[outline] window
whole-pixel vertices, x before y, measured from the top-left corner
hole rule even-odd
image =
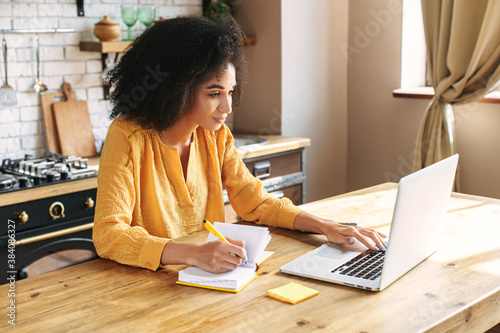
[[[426,86],[426,49],[422,15],[421,4],[420,0],[403,0],[402,15],[402,32],[401,87],[403,89],[407,88],[422,87]]]
[[[393,97],[432,98],[434,92],[428,74],[426,58],[426,49],[422,15],[421,0],[403,0],[402,13],[402,35],[401,68],[401,79],[400,88],[393,91]],[[487,102],[500,103],[500,90],[496,90],[478,101],[481,102]]]

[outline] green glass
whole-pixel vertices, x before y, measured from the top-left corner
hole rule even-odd
[[[139,10],[139,18],[140,22],[146,26],[146,28],[147,28],[153,24],[155,20],[156,14],[156,10],[154,6],[147,6],[145,7],[140,7]]]
[[[128,36],[126,40],[133,40],[132,33],[132,27],[134,26],[138,19],[138,7],[136,6],[122,6],[121,9],[121,14],[123,22],[127,25],[128,29]]]

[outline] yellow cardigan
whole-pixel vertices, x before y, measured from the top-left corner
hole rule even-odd
[[[245,220],[292,229],[295,216],[301,211],[288,199],[276,199],[264,190],[261,181],[252,176],[242,161],[233,143],[233,137],[225,125],[215,132],[205,130],[200,127],[195,131],[191,145],[186,182],[176,147],[164,145],[156,131],[143,129],[132,122],[117,117],[110,126],[100,159],[97,195],[93,234],[94,242],[98,255],[124,264],[156,270],[160,265],[161,255],[165,245],[170,239],[177,238],[202,229],[204,219],[211,221],[224,221],[223,185],[235,212]]]

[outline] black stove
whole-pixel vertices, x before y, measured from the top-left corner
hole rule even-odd
[[[87,158],[51,153],[47,153],[38,159],[30,155],[25,155],[25,157],[20,159],[4,159],[0,166],[0,194],[13,191],[79,179],[90,177],[96,177],[97,171],[89,167],[89,162]]]
[[[9,270],[0,271],[0,284],[7,283],[7,276],[15,275],[18,279],[27,277],[28,266],[42,257],[65,250],[78,249],[89,250],[96,257],[95,249],[92,240],[92,231],[97,189],[97,181],[91,177],[97,177],[97,171],[90,166],[87,158],[47,153],[45,155],[35,158],[29,154],[19,159],[4,159],[0,165],[0,260],[5,263],[9,263]],[[15,260],[8,259],[15,255]]]

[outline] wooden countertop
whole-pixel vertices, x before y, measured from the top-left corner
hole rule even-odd
[[[279,153],[292,150],[304,148],[310,146],[311,140],[307,138],[287,137],[274,135],[262,136],[262,137],[268,139],[269,143],[266,144],[249,146],[246,148],[242,148],[238,149],[238,152],[243,159],[253,158],[267,155]]]
[[[65,182],[66,183],[58,183],[51,185],[43,186],[11,192],[0,194],[0,207],[47,198],[91,189],[97,188],[97,177],[92,177],[83,179]]]
[[[321,330],[331,332],[483,332],[500,322],[499,300],[500,294],[500,244],[497,239],[500,232],[500,200],[453,193],[449,208],[440,250],[381,292],[372,292],[289,275],[280,272],[279,267],[293,259],[323,244],[326,240],[324,236],[270,227],[272,239],[266,250],[276,252],[262,264],[260,276],[239,293],[235,294],[179,285],[175,284],[178,272],[187,266],[169,266],[154,272],[144,269],[126,266],[104,259],[100,259],[15,282],[16,330],[20,332],[46,331],[73,332],[105,331],[116,332],[128,331],[243,332],[281,332]],[[381,185],[303,205],[305,210],[323,217],[355,222],[385,232],[389,231],[396,194],[396,184],[386,183]],[[292,281],[319,290],[319,295],[296,305],[287,304],[266,296],[269,289],[281,286]],[[201,231],[178,240],[202,242],[206,239],[207,231]],[[0,294],[7,296],[11,285],[0,285]],[[7,330],[9,325],[6,318],[0,322],[0,331]]]
[[[0,207],[23,202],[41,199],[54,196],[77,192],[83,190],[91,189],[97,187],[97,179],[94,177],[70,182],[51,185],[0,194]],[[310,145],[310,139],[305,138],[285,137],[276,135],[270,136],[262,136],[269,140],[269,143],[260,145],[251,146],[246,149],[237,149],[243,159],[263,156],[302,148],[306,147]],[[98,170],[99,161],[99,157],[90,157],[88,162],[92,168]]]

